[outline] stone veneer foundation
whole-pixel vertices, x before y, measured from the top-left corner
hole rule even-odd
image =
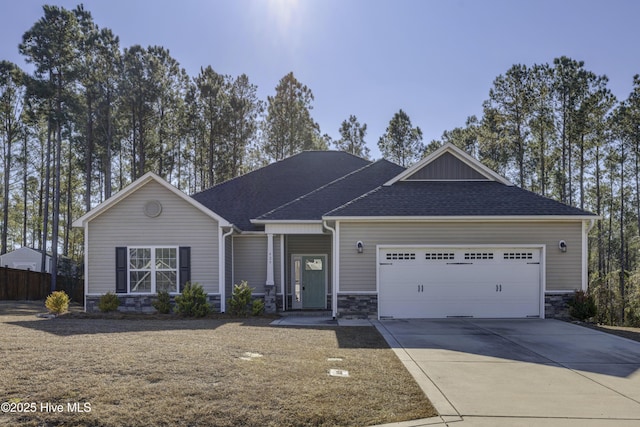
[[[340,318],[377,319],[378,315],[378,298],[377,294],[339,294],[337,297],[337,316]]]
[[[569,308],[568,304],[574,297],[574,293],[563,294],[545,294],[545,318],[567,319],[571,317],[569,314]]]
[[[377,295],[373,294],[368,294],[364,295],[360,294],[340,294],[338,297],[338,317],[343,318],[363,318],[376,319],[378,316],[378,302]],[[574,296],[573,292],[563,294],[549,294],[545,295],[545,318],[550,318],[563,319],[570,318],[568,302],[572,300]]]
[[[119,312],[146,313],[153,313],[157,311],[152,305],[153,300],[157,297],[154,295],[138,295],[125,294],[121,295],[117,295],[120,301]],[[98,304],[101,296],[86,296],[86,312],[99,312]],[[213,308],[215,312],[220,312],[220,294],[208,294],[207,299],[209,303]],[[171,294],[171,305],[175,307],[175,296]]]
[[[378,319],[378,299],[376,294],[338,294],[338,318]],[[552,318],[563,319],[570,318],[568,303],[574,296],[573,292],[566,294],[545,294],[545,318]],[[124,312],[152,313],[156,311],[152,305],[155,295],[118,295],[121,303],[117,311]],[[86,296],[86,312],[97,312],[100,296]],[[220,312],[220,295],[207,295],[209,303],[214,307],[214,312]],[[281,295],[277,295],[274,301],[278,311],[282,310]],[[174,303],[174,294],[171,298],[172,307]],[[330,297],[328,303],[330,308]]]

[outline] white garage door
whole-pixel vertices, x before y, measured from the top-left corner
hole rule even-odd
[[[460,248],[399,247],[379,249],[378,283],[379,289],[379,317],[413,318],[478,317],[486,318],[513,317],[537,317],[541,315],[542,288],[541,277],[540,248]]]

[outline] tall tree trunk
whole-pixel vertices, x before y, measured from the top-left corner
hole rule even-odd
[[[51,120],[52,121],[51,116],[48,121],[46,157],[45,164],[44,203],[42,216],[43,220],[43,225],[41,245],[42,256],[41,271],[43,272],[47,272],[46,260],[47,258],[47,242],[48,236],[49,214],[50,192],[51,165],[52,145],[52,134],[53,132]]]
[[[635,194],[635,205],[637,225],[637,231],[640,235],[640,141],[636,141],[634,148],[635,153],[634,154],[635,168],[634,172],[636,196]]]
[[[597,221],[597,266],[598,276],[602,282],[605,275],[604,268],[604,259],[603,228],[602,221]],[[596,203],[596,214],[600,216],[602,215],[602,200],[600,180],[601,179],[600,162],[600,154],[599,145],[596,145],[595,164],[595,181]]]
[[[5,153],[4,160],[4,177],[3,200],[3,221],[1,235],[1,245],[0,254],[5,254],[7,251],[8,229],[8,216],[10,201],[10,193],[9,189],[10,183],[12,140],[13,137],[11,129],[12,125],[9,124],[6,128],[7,131],[6,136],[7,140],[4,146]]]
[[[563,93],[562,121],[561,142],[562,151],[561,162],[562,173],[561,174],[561,202],[566,203],[567,201],[567,195],[566,191],[567,183],[567,134],[566,130],[567,126],[567,109],[566,105],[567,101],[567,97],[566,93]]]
[[[72,203],[73,199],[72,194],[72,173],[73,169],[72,158],[72,152],[70,148],[68,154],[67,177],[66,200],[66,214],[65,225],[64,238],[63,255],[68,256],[69,254],[69,250],[72,219]]]
[[[132,153],[131,170],[131,181],[134,181],[137,177],[137,151],[136,122],[136,118],[135,107],[132,103],[131,110],[132,136]]]
[[[581,133],[580,156],[579,175],[580,197],[580,209],[584,209],[584,204],[585,200],[584,193],[585,193],[584,186],[585,162],[585,151],[584,147],[585,141],[585,137],[584,133]]]
[[[619,285],[619,289],[621,301],[620,308],[620,317],[622,325],[625,325],[626,298],[626,287],[625,274],[626,268],[625,249],[624,251],[625,245],[624,220],[625,219],[624,212],[625,207],[624,198],[624,188],[625,184],[624,175],[624,166],[625,154],[624,143],[621,144],[620,179],[620,250],[619,259],[620,266]]]
[[[51,286],[51,292],[56,291],[57,281],[58,247],[59,233],[60,208],[61,188],[61,169],[62,147],[62,77],[58,76],[57,94],[58,96],[56,108],[57,123],[56,128],[56,134],[54,176],[54,189],[52,229],[52,246]]]
[[[23,136],[24,136],[23,155],[23,217],[22,221],[23,233],[22,246],[27,247],[27,226],[28,210],[27,211],[28,196],[28,134],[25,129]]]
[[[546,173],[545,166],[546,168],[545,162],[546,158],[545,153],[546,149],[545,145],[544,132],[544,126],[541,120],[540,133],[540,183],[541,195],[546,196]]]
[[[88,88],[87,90],[86,102],[87,104],[87,117],[86,130],[87,138],[85,148],[85,210],[88,212],[91,208],[92,182],[92,173],[93,175],[92,167],[93,163],[92,161],[94,148],[93,127],[92,97]]]
[[[112,186],[112,146],[113,132],[111,116],[111,100],[110,93],[107,97],[106,118],[107,123],[105,159],[104,164],[104,196],[105,200],[111,198]]]

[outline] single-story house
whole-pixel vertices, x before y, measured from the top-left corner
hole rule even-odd
[[[99,297],[109,291],[121,294],[122,310],[146,310],[159,289],[176,295],[188,280],[201,284],[215,307],[224,312],[234,284],[247,280],[257,298],[264,298],[267,311],[326,310],[336,317],[406,318],[483,317],[552,317],[563,313],[568,299],[578,290],[587,289],[587,236],[598,216],[522,189],[449,143],[407,169],[385,160],[371,162],[344,152],[328,151],[303,152],[189,196],[150,172],[75,221],[73,226],[85,229],[85,308],[94,311]]]
[[[0,266],[9,268],[25,270],[38,271],[38,272],[42,271],[42,251],[40,250],[28,247],[20,247],[20,248],[4,254],[0,256]],[[45,254],[45,273],[51,273],[52,261],[52,256],[49,254]]]

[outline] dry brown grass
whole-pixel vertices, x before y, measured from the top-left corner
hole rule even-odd
[[[71,315],[52,319],[35,318],[35,313],[45,311],[30,303],[0,302],[0,402],[37,403],[37,412],[24,414],[0,414],[0,425],[56,426],[135,426],[144,425],[167,426],[318,426],[371,425],[433,416],[436,412],[397,358],[373,327],[282,328],[269,326],[270,319],[134,319],[86,318]],[[91,403],[91,413],[66,413],[68,402]],[[53,414],[41,410],[40,403],[64,404],[65,412]],[[330,377],[327,371],[332,368],[349,370],[349,378]],[[263,357],[241,360],[245,352],[258,353]],[[330,357],[344,360],[328,362]]]

